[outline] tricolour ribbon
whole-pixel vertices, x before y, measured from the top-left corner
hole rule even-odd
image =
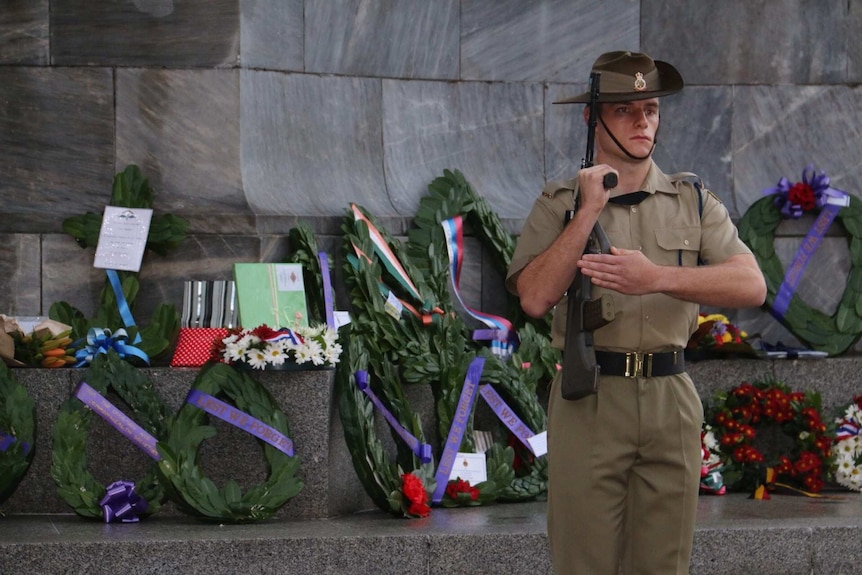
[[[128,439],[145,453],[156,461],[161,460],[156,447],[157,439],[154,437],[121,411],[97,391],[86,383],[82,381],[77,385],[72,394],[115,429]]]
[[[443,314],[443,310],[429,301],[424,300],[418,289],[407,273],[400,261],[390,247],[383,236],[370,220],[365,216],[356,204],[350,204],[354,215],[354,221],[362,221],[366,225],[376,253],[380,259],[383,265],[393,278],[408,292],[415,302],[421,304],[421,310],[417,310],[414,306],[400,298],[402,305],[425,324],[430,324],[433,318],[433,314]],[[385,298],[391,292],[382,281],[378,281],[380,291]],[[353,245],[356,255],[370,262],[370,258],[355,245]]]
[[[142,497],[135,493],[135,483],[127,481],[117,481],[107,486],[105,495],[100,501],[105,523],[119,522],[124,523],[131,523],[140,521],[138,515],[146,512],[148,508],[148,502]]]
[[[364,370],[360,370],[355,373],[355,379],[357,387],[369,398],[391,427],[418,458],[423,463],[429,463],[432,459],[431,447],[430,444],[420,442],[416,437],[409,433],[386,407],[373,391],[368,383],[368,373]]]
[[[233,406],[193,387],[187,395],[186,402],[193,405],[218,418],[268,443],[280,451],[291,457],[295,454],[292,440],[272,427]]]
[[[111,350],[115,351],[122,358],[129,356],[138,357],[149,366],[149,359],[147,354],[128,342],[128,335],[125,329],[120,328],[114,333],[107,329],[97,328],[90,328],[86,338],[86,345],[75,352],[76,361],[75,367],[81,367],[90,364],[98,354],[106,354]]]
[[[479,387],[479,392],[491,409],[497,416],[500,421],[536,456],[544,455],[544,453],[537,453],[530,441],[536,435],[515,413],[490,384],[484,384]]]
[[[840,423],[835,434],[835,441],[837,442],[855,437],[862,434],[862,427],[854,421],[843,419]]]
[[[764,194],[775,196],[775,203],[785,218],[799,218],[806,209],[791,196],[797,185],[801,186],[814,195],[807,197],[808,201],[821,210],[811,228],[798,249],[793,261],[786,272],[771,309],[773,316],[780,320],[784,318],[803,274],[809,262],[838,213],[841,207],[846,204],[847,192],[829,187],[830,180],[823,172],[817,173],[810,166],[803,171],[803,181],[792,186],[786,177],[780,180],[778,186],[764,190]]]
[[[441,502],[459,449],[468,426],[468,422],[475,400],[484,365],[485,359],[477,356],[471,363],[468,369],[453,419],[435,477],[436,483],[435,491],[432,497],[432,502],[436,504]]]
[[[449,285],[454,299],[453,303],[460,311],[484,324],[489,329],[479,329],[474,331],[473,338],[478,341],[491,341],[491,352],[501,357],[505,358],[511,355],[515,348],[516,333],[511,323],[504,318],[473,309],[466,305],[460,293],[460,278],[464,252],[463,243],[463,225],[461,215],[440,222],[444,230],[449,258]]]

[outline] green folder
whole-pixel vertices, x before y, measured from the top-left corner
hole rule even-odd
[[[240,327],[251,329],[264,324],[274,329],[286,327],[293,328],[309,325],[303,278],[302,264],[270,263],[235,263],[234,270]]]

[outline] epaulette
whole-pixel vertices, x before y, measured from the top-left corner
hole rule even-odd
[[[696,181],[692,182],[698,192],[705,192],[716,201],[723,204],[722,200],[714,193],[709,189],[705,187],[701,178],[697,174],[690,172],[680,172],[669,176],[672,183],[688,180],[693,178]]]
[[[574,180],[567,181],[552,181],[547,183],[542,192],[541,195],[549,199],[554,199],[557,194],[564,191],[570,192],[574,191]]]

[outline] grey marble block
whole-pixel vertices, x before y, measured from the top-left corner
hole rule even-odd
[[[728,159],[731,149],[733,108],[732,89],[728,87],[690,86],[679,94],[661,99],[661,119],[654,159],[665,173],[694,172],[702,179],[704,185],[723,201],[732,217],[738,217],[740,211],[736,204],[733,185],[733,169]]]
[[[240,0],[240,22],[241,26],[240,61],[243,68],[259,68],[302,71],[304,67],[304,18],[303,14],[304,0]]]
[[[862,89],[840,86],[734,86],[732,159],[734,183],[739,211],[744,212],[750,204],[762,197],[763,190],[776,186],[780,178],[786,177],[792,182],[800,181],[804,168],[811,166],[826,173],[830,178],[830,185],[859,197],[862,192],[862,171],[857,160],[856,150],[862,142],[862,134],[853,128],[862,120],[859,109],[862,102]]]
[[[306,72],[362,76],[439,79],[457,79],[459,69],[459,26],[461,3],[457,0],[438,0],[434,2],[424,2],[420,0],[394,0],[387,2],[368,2],[360,0],[307,0],[304,4],[306,49],[305,56]]]
[[[93,2],[89,0],[51,0],[51,60],[53,65],[119,65],[126,66],[217,67],[237,65],[239,49],[239,2],[234,0],[130,0]]]
[[[532,2],[487,0],[463,2],[461,16],[461,80],[582,82],[587,79],[591,65],[600,53],[620,49],[637,50],[640,40],[640,3],[623,0],[598,1],[592,0],[544,0]]]
[[[341,215],[354,201],[374,213],[393,213],[381,169],[383,162],[381,123],[381,80],[366,78],[324,77],[243,70],[241,74],[241,112],[243,123],[241,134],[242,176],[247,201],[255,213],[264,215],[297,214],[306,216]]]
[[[862,27],[862,2],[859,0],[850,0],[849,5],[849,12],[846,23],[849,31],[847,41],[848,76],[847,83],[858,83],[862,78],[862,36],[858,32]]]
[[[0,117],[0,190],[3,200],[0,231],[9,232],[60,231],[63,217],[94,209],[101,211],[107,197],[96,192],[103,189],[109,199],[113,167],[113,98],[112,75],[109,69],[10,67],[1,67],[0,72],[0,102],[4,103]]]
[[[843,0],[764,2],[733,0],[722,2],[690,2],[686,0],[641,0],[641,48],[655,58],[668,61],[677,66],[686,81],[693,84],[825,84],[847,82],[848,43],[851,36],[858,36],[858,28],[853,28],[847,17],[859,7]]]
[[[48,63],[49,49],[49,27],[48,23],[49,5],[49,0],[11,0],[4,3],[3,8],[0,12],[0,64],[31,65],[44,65]]]
[[[40,295],[41,289],[41,245],[39,236],[32,234],[0,234],[0,245],[5,246],[0,252],[0,277],[5,278],[5,289],[0,290],[0,313],[20,316],[39,315],[41,307]]]
[[[397,214],[414,215],[422,196],[427,194],[427,186],[446,169],[461,171],[474,188],[502,218],[525,217],[544,182],[541,170],[542,142],[542,93],[539,84],[511,84],[412,82],[385,81],[383,94],[385,170],[388,190]]]
[[[234,70],[180,70],[129,69],[117,71],[117,172],[129,164],[137,164],[156,192],[156,207],[159,211],[187,215],[251,214],[243,196],[240,161],[240,122],[238,72]],[[222,233],[229,233],[229,225],[220,226]]]

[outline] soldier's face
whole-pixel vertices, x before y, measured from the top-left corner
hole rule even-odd
[[[639,158],[648,156],[653,148],[659,124],[659,101],[657,97],[652,99],[613,103],[601,104],[601,116],[606,128],[629,153]],[[602,150],[608,153],[622,153],[607,134],[605,128],[600,122],[597,128],[597,136],[598,144]]]

